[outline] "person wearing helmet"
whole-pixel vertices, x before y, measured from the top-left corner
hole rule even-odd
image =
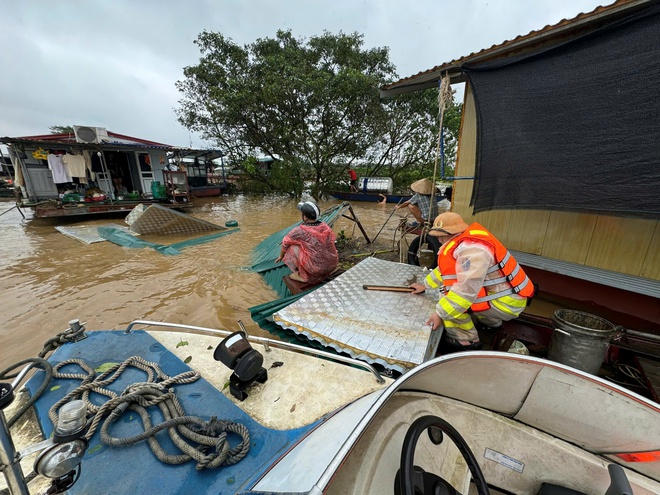
[[[467,224],[460,215],[454,212],[444,212],[436,217],[429,234],[438,237],[442,244],[438,254],[438,266],[427,275],[423,284],[415,283],[409,286],[414,289],[413,294],[421,294],[427,289],[441,289],[439,301],[427,323],[434,328],[444,325],[445,330],[442,341],[442,351],[449,352],[480,349],[482,345],[475,327],[475,322],[481,327],[496,329],[504,322],[518,317],[535,293],[534,285],[510,253],[495,236],[478,223]]]
[[[333,230],[325,223],[319,220],[320,212],[316,204],[310,201],[298,203],[298,208],[301,212],[302,218],[301,224],[290,231],[283,239],[279,257],[275,260],[276,264],[282,261],[293,271],[289,278],[294,280],[311,283],[319,282],[336,269],[338,262],[338,255],[335,243],[336,236]]]

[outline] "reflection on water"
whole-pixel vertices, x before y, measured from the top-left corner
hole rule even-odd
[[[179,256],[166,256],[152,249],[124,248],[105,241],[88,245],[59,233],[54,227],[60,225],[104,225],[110,223],[123,224],[123,218],[33,219],[28,209],[25,221],[11,202],[0,203],[0,289],[2,296],[0,307],[0,369],[37,354],[42,349],[44,342],[68,326],[68,321],[77,318],[86,322],[89,330],[124,328],[131,320],[144,319],[182,323],[231,330],[238,330],[237,320],[242,320],[250,333],[265,335],[251,319],[247,308],[275,299],[277,295],[265,284],[260,276],[247,270],[252,249],[266,237],[298,221],[297,200],[275,196],[259,197],[238,195],[229,197],[197,199],[190,214],[198,218],[222,225],[229,219],[237,219],[240,231],[205,244],[185,248]],[[392,205],[355,202],[352,207],[370,237],[374,237],[392,211]],[[342,218],[333,226],[336,232],[343,230],[350,236],[361,236],[354,223]],[[396,213],[379,236],[379,243],[391,239],[397,223]],[[146,240],[163,244],[171,244],[187,238],[178,236],[145,236]],[[331,200],[320,204],[322,210],[339,202]]]

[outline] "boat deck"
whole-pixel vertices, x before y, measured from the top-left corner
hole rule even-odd
[[[84,459],[81,479],[66,493],[99,493],[121,480],[122,492],[162,493],[165,485],[167,493],[239,493],[249,488],[262,471],[294,445],[330,413],[353,399],[386,386],[387,381],[378,382],[371,372],[301,354],[289,352],[271,346],[269,351],[257,347],[264,357],[263,367],[267,370],[268,378],[264,383],[256,383],[247,389],[248,397],[243,402],[232,396],[227,385],[232,371],[213,359],[213,350],[220,340],[216,337],[187,333],[134,331],[128,335],[122,330],[89,332],[84,340],[59,347],[48,360],[54,365],[70,359],[81,359],[99,375],[111,367],[138,355],[146,361],[157,365],[170,378],[196,369],[203,377],[191,383],[175,384],[172,389],[186,414],[207,421],[212,418],[234,422],[246,427],[250,436],[250,449],[243,459],[232,465],[224,465],[214,469],[197,470],[195,460],[172,466],[158,460],[147,442],[141,441],[118,447],[109,446],[101,440],[101,424],[92,436]],[[55,378],[35,404],[37,420],[45,438],[50,437],[54,429],[48,412],[55,403],[80,386],[85,373],[76,363],[63,366],[59,372],[75,374],[66,378]],[[117,380],[91,392],[88,400],[99,406],[109,399],[102,391],[106,388],[119,396],[129,384],[148,381],[147,373],[135,366],[128,366]],[[129,409],[108,427],[111,437],[125,439],[139,435],[146,429],[140,416]],[[181,453],[164,430],[155,436],[162,449],[170,455],[177,455]],[[41,383],[44,373],[38,372],[25,386],[33,395]],[[154,425],[164,420],[161,410],[154,405],[147,408]],[[230,432],[228,439],[232,448],[236,448],[242,437]],[[337,379],[338,367],[341,368],[341,380]],[[317,391],[311,397],[310,387]],[[129,465],[140,466],[132,470]]]

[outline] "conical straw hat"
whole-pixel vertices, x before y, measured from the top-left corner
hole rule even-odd
[[[423,178],[415,182],[410,186],[413,191],[420,194],[425,195],[431,195],[434,189],[433,183],[427,178]]]

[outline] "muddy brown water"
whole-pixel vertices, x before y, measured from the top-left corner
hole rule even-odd
[[[276,299],[277,295],[258,274],[249,271],[251,250],[265,238],[299,220],[296,200],[275,196],[262,197],[238,195],[195,200],[195,208],[189,211],[192,216],[221,225],[232,218],[238,222],[240,231],[204,244],[188,247],[178,256],[166,256],[150,248],[138,249],[121,247],[106,241],[88,245],[60,233],[54,226],[75,225],[101,226],[111,223],[124,225],[124,218],[33,219],[28,209],[24,220],[12,202],[0,202],[0,370],[40,352],[45,342],[67,327],[70,320],[81,319],[89,330],[122,329],[131,321],[139,319],[174,322],[234,331],[239,329],[237,321],[241,320],[251,334],[269,336],[252,321],[248,308]],[[353,210],[372,239],[393,211],[393,205],[353,202]],[[377,243],[391,246],[395,229],[402,213],[395,212],[379,235]],[[335,232],[344,231],[347,236],[362,236],[354,223],[341,217],[334,225]],[[170,244],[190,238],[183,236],[146,236],[147,241]],[[331,200],[319,203],[322,210],[340,202]]]

